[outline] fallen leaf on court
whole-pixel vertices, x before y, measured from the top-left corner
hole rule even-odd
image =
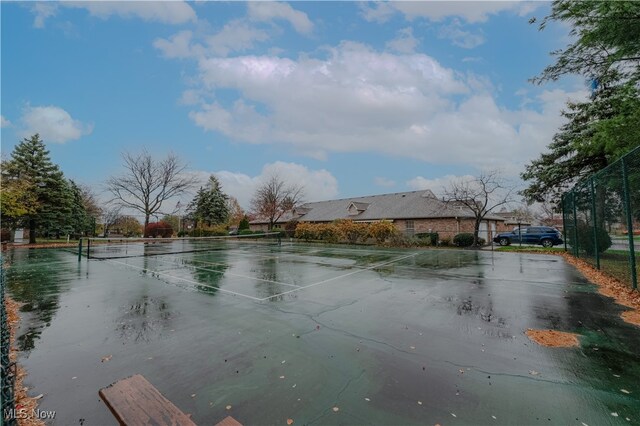
[[[422,401],[417,401],[418,405],[422,405],[423,404]]]
[[[582,426],[589,426],[589,425],[583,422],[581,422]]]
[[[537,375],[540,373],[534,370],[529,370],[529,374],[532,375]]]
[[[35,399],[41,399],[44,395],[42,394],[40,394],[34,397],[32,398]]]
[[[452,413],[450,413],[453,417],[457,417],[456,414]]]
[[[625,389],[621,389],[621,393],[622,392],[626,394],[630,394],[631,392]]]
[[[147,360],[151,360],[154,358],[152,357],[148,357]]]
[[[619,378],[622,376],[615,374],[612,375],[615,377]]]
[[[288,424],[286,425],[291,425],[295,422],[294,421],[293,419],[287,419],[286,423]]]
[[[415,350],[416,348],[414,346],[410,346],[410,349]]]
[[[229,410],[233,407],[230,405],[228,405],[225,407],[227,411],[228,410]]]
[[[464,370],[463,369],[459,369],[459,373],[462,374],[464,374]]]
[[[495,420],[497,419],[496,416],[492,416],[494,415],[490,416]]]
[[[364,397],[365,401],[370,402],[370,399],[365,397],[365,399]]]
[[[278,378],[283,379],[285,378],[285,376],[281,376]]]
[[[334,407],[331,409],[335,412],[338,412],[339,410],[339,408],[338,407]]]
[[[107,362],[111,360],[112,359],[112,355],[110,355],[102,357],[101,362]]]
[[[72,377],[72,381],[73,380],[77,379],[77,376],[73,376],[75,377]]]
[[[618,413],[617,412],[613,412],[612,411],[611,416],[616,417],[618,417]]]
[[[293,383],[292,388],[294,388],[298,385],[296,384],[294,384]]]
[[[197,394],[191,394],[191,396],[193,399],[196,395]]]
[[[284,360],[280,363],[283,364],[287,361],[285,360]]]

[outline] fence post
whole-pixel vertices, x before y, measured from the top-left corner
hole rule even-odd
[[[566,216],[566,194],[567,193],[563,194],[561,199],[562,207],[563,232],[564,236],[564,247],[565,253],[567,250],[567,237]]]
[[[622,156],[621,160],[623,187],[624,207],[625,205],[626,218],[628,235],[629,253],[629,265],[631,269],[631,277],[633,289],[637,289],[637,280],[635,256],[635,251],[633,233],[633,226],[631,208],[627,170],[625,159],[626,156]]]
[[[574,255],[577,259],[579,256],[579,250],[578,252],[579,245],[578,241],[577,218],[577,213],[575,195],[575,187],[573,191],[572,189],[572,205],[573,211],[574,233]]]
[[[81,260],[82,244],[82,238],[79,238],[78,249],[78,262],[82,261]]]
[[[591,210],[593,233],[593,248],[595,253],[596,267],[599,271],[600,267],[600,261],[598,239],[597,219],[596,212],[596,204],[595,202],[596,198],[595,193],[594,180],[593,175],[590,179],[590,190],[591,206]]]

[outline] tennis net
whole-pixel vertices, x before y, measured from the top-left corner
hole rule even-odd
[[[222,250],[230,250],[238,248],[250,248],[254,246],[272,246],[281,244],[280,233],[267,233],[231,236],[196,237],[174,238],[86,238],[79,244],[79,254],[92,259],[113,259],[135,257],[154,256]]]

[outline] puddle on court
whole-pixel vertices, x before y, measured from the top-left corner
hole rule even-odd
[[[640,424],[640,329],[620,321],[621,308],[599,294],[575,270],[554,257],[523,254],[433,250],[416,251],[299,245],[250,248],[246,245],[237,249],[108,260],[77,261],[75,254],[60,250],[14,250],[7,253],[9,294],[24,304],[19,338],[20,360],[28,371],[27,383],[35,394],[43,394],[40,409],[57,411],[56,424],[77,424],[82,417],[87,425],[116,423],[97,395],[99,389],[132,374],[141,374],[199,424],[210,424],[230,414],[245,424],[284,424],[289,417],[301,424]],[[582,348],[560,349],[538,347],[523,334],[527,328],[553,328],[582,334]]]

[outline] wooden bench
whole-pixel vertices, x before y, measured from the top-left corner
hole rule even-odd
[[[100,389],[99,395],[120,424],[128,426],[149,425],[163,426],[167,425],[180,426],[195,426],[194,422],[184,413],[166,398],[150,383],[142,375],[138,374],[116,382],[107,387]],[[229,416],[215,426],[242,426],[238,421]]]

